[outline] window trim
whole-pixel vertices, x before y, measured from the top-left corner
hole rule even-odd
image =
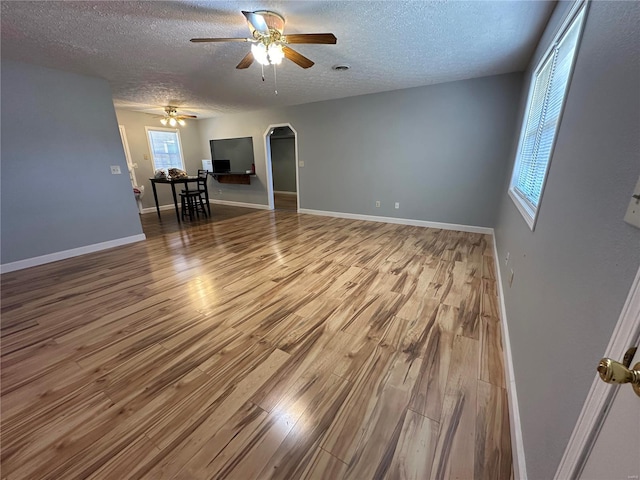
[[[178,142],[178,147],[181,164],[181,170],[186,171],[185,166],[183,151],[179,129],[177,128],[155,127],[145,126],[146,137],[147,141],[150,158],[149,158],[153,173],[157,170],[156,164],[150,137],[149,132],[153,131],[157,131],[172,132],[176,134]]]
[[[569,92],[582,38],[587,16],[589,0],[576,0],[561,23],[552,40],[538,62],[530,77],[525,111],[522,117],[517,149],[508,190],[508,194],[530,229],[534,232],[537,221],[556,145],[557,138],[564,114],[564,109]],[[530,112],[532,99],[534,93],[536,78],[550,57],[569,29],[580,14],[583,14],[579,28],[575,49],[568,75],[565,89],[554,133],[553,141],[550,151],[543,178],[538,204],[534,205],[517,191],[516,187],[522,149],[524,145],[528,117]]]

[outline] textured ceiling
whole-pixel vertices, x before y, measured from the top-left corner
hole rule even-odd
[[[204,117],[276,106],[284,106],[524,70],[555,3],[540,1],[306,1],[246,1],[118,2],[114,1],[54,2],[2,1],[1,6],[1,25],[2,57],[105,78],[111,85],[115,105],[120,108],[158,113],[168,104],[181,106],[180,113],[192,113]],[[248,37],[248,27],[240,11],[270,9],[286,17],[285,34],[334,32],[338,40],[337,45],[295,45],[295,49],[317,63],[307,71],[286,60],[277,70],[278,96],[274,94],[274,70],[265,67],[265,82],[261,80],[261,67],[256,63],[246,70],[236,70],[235,66],[250,48],[246,43],[192,44],[189,39],[195,37]],[[350,71],[338,72],[331,69],[332,65],[344,63],[351,65]]]

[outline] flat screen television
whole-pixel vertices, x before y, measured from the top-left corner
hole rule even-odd
[[[226,159],[216,159],[218,160],[213,160],[213,173],[227,173],[231,171],[230,162],[230,160]]]
[[[227,172],[244,173],[252,168],[254,162],[253,137],[244,137],[240,138],[210,140],[210,146],[214,173],[222,173]]]

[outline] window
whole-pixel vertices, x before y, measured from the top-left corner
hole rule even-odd
[[[175,129],[152,128],[146,127],[150,149],[154,166],[154,170],[176,168],[184,170],[184,162],[183,162],[179,132]]]
[[[532,77],[528,102],[519,141],[517,154],[510,187],[509,194],[533,231],[535,224],[558,128],[569,83],[575,56],[585,15],[585,3],[578,2],[573,14],[568,15],[567,20],[556,36],[548,52],[543,56]]]

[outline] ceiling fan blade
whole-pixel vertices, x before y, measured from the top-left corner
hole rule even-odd
[[[252,52],[250,50],[247,54],[240,62],[236,67],[236,69],[245,69],[249,67],[254,61],[254,57]]]
[[[178,118],[191,118],[195,119],[198,117],[194,115],[178,115]]]
[[[286,43],[293,44],[337,44],[337,39],[334,34],[330,33],[315,33],[313,34],[290,34],[285,36]]]
[[[242,11],[243,14],[252,27],[257,31],[265,35],[269,35],[269,29],[267,24],[265,20],[261,15],[251,12],[246,11]]]
[[[303,68],[309,68],[314,65],[314,62],[309,59],[296,51],[289,47],[285,46],[283,48],[284,56],[298,65]]]
[[[247,38],[194,38],[189,40],[194,43],[217,42],[247,42],[251,40]]]

